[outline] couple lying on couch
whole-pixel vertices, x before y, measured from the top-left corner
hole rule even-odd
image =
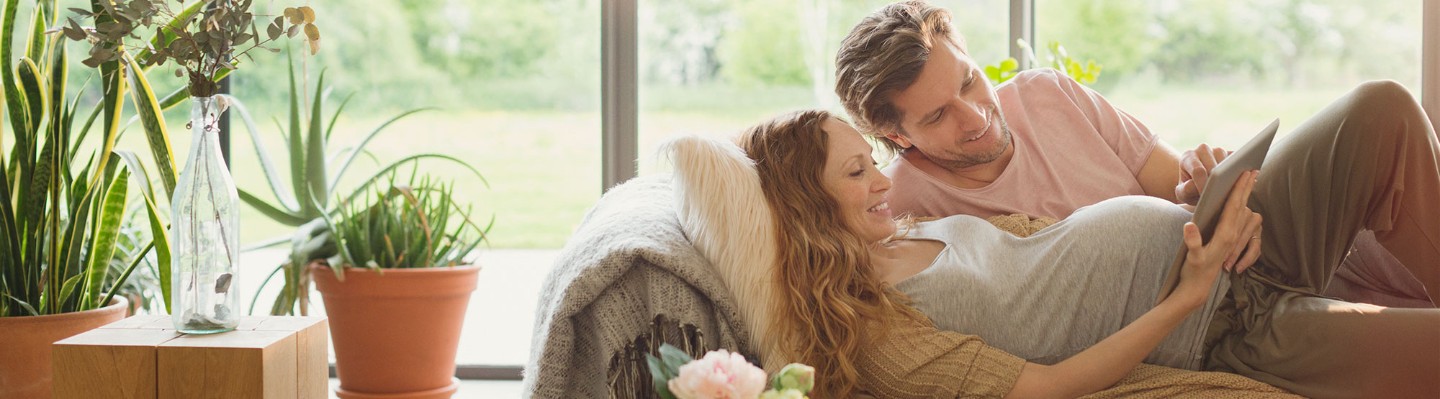
[[[822,111],[803,111],[765,122],[743,133],[738,145],[752,161],[774,222],[776,303],[766,324],[785,360],[808,363],[818,370],[817,397],[844,397],[863,392],[880,397],[972,396],[1073,397],[1111,386],[1142,361],[1176,367],[1234,372],[1311,397],[1440,397],[1440,309],[1398,309],[1345,302],[1321,296],[1358,234],[1367,230],[1432,293],[1440,293],[1440,145],[1426,116],[1405,89],[1388,82],[1363,84],[1275,143],[1261,173],[1247,172],[1228,192],[1227,202],[1213,237],[1206,243],[1179,203],[1197,200],[1210,170],[1228,154],[1205,146],[1178,156],[1132,118],[1065,76],[1045,71],[1026,72],[994,91],[951,30],[946,11],[923,3],[909,2],[888,6],[864,20],[845,40],[837,58],[837,92],[857,125],[900,153],[884,173],[875,168],[870,145],[845,122]],[[1015,238],[972,216],[954,216],[930,222],[896,221],[894,215],[945,216],[1021,213],[1065,219],[1027,238]],[[1183,245],[1186,255],[1176,290],[1157,303],[1167,266]],[[1222,270],[1230,272],[1228,289],[1214,284]]]

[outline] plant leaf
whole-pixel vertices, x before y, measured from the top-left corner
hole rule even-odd
[[[30,58],[22,58],[18,67],[17,75],[26,99],[27,112],[26,121],[27,128],[32,130],[39,129],[49,102],[49,95],[44,86],[39,68]]]
[[[488,183],[479,172],[467,163],[457,158],[448,155],[429,153],[423,153],[405,157],[386,166],[368,178],[348,196],[344,197],[341,203],[347,203],[353,200],[367,188],[373,185],[382,176],[409,162],[415,162],[422,159],[433,158],[451,161],[464,167],[471,172],[483,183],[488,187]]]
[[[176,171],[177,167],[173,156],[174,152],[170,144],[171,140],[165,120],[163,112],[147,79],[134,59],[126,53],[123,57],[127,67],[133,72],[128,74],[131,85],[132,100],[136,107],[136,111],[144,128],[151,152],[156,164],[158,173],[168,198],[174,194],[177,177]]]
[[[144,197],[147,215],[153,243],[156,254],[156,269],[162,296],[166,312],[171,312],[171,292],[172,278],[171,253],[169,245],[168,232],[165,225],[156,209],[155,202],[151,197]]]
[[[323,97],[321,90],[324,86],[326,72],[322,71],[317,83],[312,109],[309,115],[309,125],[307,139],[305,175],[310,193],[306,196],[316,201],[319,205],[318,209],[325,209],[331,195],[329,182],[327,178],[325,159],[326,140],[322,129],[323,115],[322,107]]]
[[[105,282],[106,275],[109,270],[109,264],[113,257],[119,231],[124,219],[128,197],[129,170],[123,167],[116,178],[111,180],[107,191],[103,199],[90,246],[88,271],[85,283],[86,290],[82,298],[84,307],[94,306],[101,307],[105,304],[92,302],[99,296],[100,288]]]
[[[292,215],[300,212],[299,207],[293,194],[284,188],[281,181],[276,167],[268,152],[265,148],[259,131],[251,115],[243,102],[230,96],[226,96],[232,109],[240,118],[250,135],[252,145],[256,153],[262,170],[273,194],[279,202],[279,206],[274,208],[283,208],[284,212]],[[289,225],[298,227],[298,224],[285,223]],[[298,223],[303,224],[304,220]]]
[[[288,131],[291,183],[295,199],[301,210],[300,215],[312,217],[316,214],[320,213],[322,208],[316,208],[305,178],[304,169],[307,164],[305,157],[306,153],[301,122],[301,111],[299,103],[293,60],[289,65],[290,101],[289,127]]]
[[[236,189],[241,200],[274,221],[290,226],[298,226],[308,221],[294,211],[281,209],[264,201],[258,197],[243,189]]]
[[[330,185],[328,192],[334,192],[353,161],[362,153],[366,145],[381,133],[387,127],[403,118],[424,111],[436,109],[434,108],[420,108],[406,111],[387,120],[376,127],[362,139],[360,143],[356,145],[350,155],[344,161],[336,172],[330,179]],[[338,119],[338,112],[336,116]]]

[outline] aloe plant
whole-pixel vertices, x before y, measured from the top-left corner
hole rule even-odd
[[[343,206],[337,218],[326,218],[326,223],[336,242],[340,263],[332,268],[342,282],[344,266],[378,269],[419,268],[457,266],[466,263],[468,255],[485,240],[492,223],[482,227],[472,221],[469,205],[462,206],[454,195],[453,186],[438,182],[427,175],[418,179],[413,173],[406,184],[397,184],[396,177],[391,174],[384,189],[377,185],[368,201],[355,201]]]
[[[428,159],[451,162],[464,167],[483,182],[481,174],[462,160],[440,153],[422,153],[410,155],[386,164],[353,188],[343,189],[339,184],[369,144],[387,128],[399,120],[431,108],[410,109],[393,116],[376,126],[357,143],[336,150],[331,140],[335,125],[352,97],[346,96],[325,121],[325,72],[321,72],[311,98],[308,115],[302,111],[301,95],[305,89],[297,85],[297,77],[292,57],[289,70],[289,113],[287,123],[280,130],[286,144],[284,151],[288,158],[288,170],[282,169],[264,146],[260,131],[248,109],[238,100],[231,100],[232,107],[247,129],[274,202],[269,202],[243,187],[238,190],[242,201],[274,221],[297,229],[293,236],[276,238],[251,246],[250,250],[291,242],[291,254],[289,259],[274,269],[262,285],[268,284],[273,277],[283,274],[284,286],[270,309],[273,315],[308,314],[309,281],[305,266],[311,261],[333,255],[335,249],[323,222],[323,218],[337,215],[337,204],[347,202],[362,194],[382,177],[405,165]],[[282,176],[288,176],[290,185],[285,185]]]
[[[38,1],[28,29],[17,29],[18,0],[5,0],[0,25],[0,79],[3,83],[5,116],[12,133],[4,137],[13,142],[10,153],[0,159],[0,249],[0,316],[39,315],[83,311],[106,305],[142,258],[153,249],[162,260],[168,253],[163,222],[156,208],[148,174],[136,154],[115,149],[126,92],[138,101],[156,102],[153,93],[130,91],[130,85],[147,86],[143,70],[129,69],[119,60],[99,65],[101,101],[92,107],[82,127],[76,129],[76,118],[82,96],[67,92],[69,65],[64,40],[44,32],[57,21],[56,0]],[[110,274],[121,227],[128,215],[127,204],[135,190],[140,191],[153,240],[137,253],[121,275]],[[150,150],[157,159],[171,156],[159,107],[147,110],[140,106],[137,116],[147,124],[147,134],[152,136]],[[101,115],[97,151],[85,157],[78,153],[96,117]],[[17,30],[29,34],[23,53],[18,55],[13,45]],[[159,284],[168,286],[168,275],[161,275]],[[129,57],[125,48],[115,48],[117,52]],[[160,166],[162,176],[173,170]],[[159,119],[156,130],[149,126]]]

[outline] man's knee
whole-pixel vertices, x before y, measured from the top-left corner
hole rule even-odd
[[[1431,135],[1428,118],[1414,96],[1402,85],[1392,80],[1377,80],[1363,83],[1355,88],[1350,94],[1344,111],[1347,130],[1360,130],[1354,133],[1371,139],[1383,137],[1389,137],[1400,141],[1423,140]]]
[[[1356,87],[1350,95],[1354,97],[1353,106],[1358,108],[1379,111],[1406,112],[1419,111],[1420,107],[1409,90],[1399,83],[1393,80],[1375,80],[1363,83]]]

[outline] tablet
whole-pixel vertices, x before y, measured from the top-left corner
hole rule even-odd
[[[1278,128],[1278,119],[1276,119],[1239,149],[1235,151],[1212,169],[1194,213],[1193,220],[1199,229],[1205,242],[1209,242],[1213,235],[1226,199],[1232,186],[1244,171],[1260,170]],[[1157,303],[1169,295],[1178,285],[1187,250],[1182,244],[1161,288]]]

